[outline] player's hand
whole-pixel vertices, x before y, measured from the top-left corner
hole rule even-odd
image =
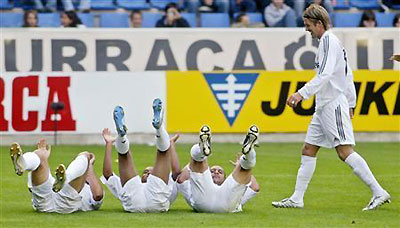
[[[111,144],[115,142],[116,138],[112,136],[111,137],[111,133],[109,129],[107,128],[105,128],[104,130],[103,128],[102,135],[106,143],[111,143]]]
[[[287,99],[287,105],[293,108],[295,108],[300,101],[303,100],[303,97],[297,92],[293,94]]]
[[[352,120],[354,117],[354,108],[349,108],[349,115]]]
[[[398,54],[396,55],[392,55],[390,58],[390,60],[392,60],[400,62],[400,55]]]

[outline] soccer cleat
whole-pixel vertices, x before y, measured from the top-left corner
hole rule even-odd
[[[120,106],[116,106],[114,109],[113,116],[117,131],[119,136],[121,137],[125,136],[127,132],[127,128],[124,122],[124,111],[122,107]]]
[[[12,160],[14,166],[15,172],[18,176],[21,176],[23,174],[24,168],[23,170],[23,166],[21,163],[22,154],[22,150],[19,144],[15,142],[11,144],[10,151],[10,156]]]
[[[382,195],[377,196],[373,196],[370,201],[368,205],[364,208],[363,207],[363,211],[373,210],[376,209],[382,205],[386,203],[390,203],[391,202],[390,199],[391,197],[389,193],[385,191],[384,191]]]
[[[211,154],[211,131],[209,126],[205,125],[201,128],[199,136],[200,140],[199,144],[200,146],[201,152],[202,150],[203,155],[208,156]]]
[[[66,176],[66,169],[64,165],[62,164],[60,164],[57,168],[55,172],[56,181],[55,182],[53,185],[52,190],[55,192],[59,192],[63,187],[65,182]]]
[[[257,126],[256,125],[252,125],[249,129],[247,134],[243,143],[242,152],[244,154],[248,154],[254,147],[257,143],[258,136],[259,134],[259,130]]]
[[[272,202],[272,206],[274,206],[276,208],[302,208],[304,207],[304,203],[302,202],[295,202],[289,198],[285,198],[285,199],[276,202]]]
[[[163,118],[164,110],[162,105],[162,101],[158,98],[155,98],[153,102],[153,119],[152,124],[155,129],[159,129],[161,126],[163,122]]]

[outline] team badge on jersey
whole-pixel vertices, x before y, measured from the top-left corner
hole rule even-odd
[[[232,126],[239,113],[245,102],[254,84],[258,77],[259,73],[205,73],[204,76],[219,105],[225,116],[231,127]]]

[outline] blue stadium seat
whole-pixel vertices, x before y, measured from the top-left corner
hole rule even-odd
[[[104,13],[100,15],[100,27],[107,28],[124,28],[130,27],[129,20],[129,15],[126,13]]]
[[[247,14],[250,20],[250,23],[260,23],[260,22],[262,23],[263,21],[263,17],[261,13],[246,13],[246,16]],[[234,16],[235,20],[236,18],[240,13],[235,13]]]
[[[201,21],[201,27],[230,27],[230,19],[228,14],[226,13],[202,13],[200,17]]]
[[[150,0],[150,2],[151,6],[156,8],[159,9],[164,9],[167,4],[173,2],[177,4],[179,0]]]
[[[78,13],[78,16],[81,20],[83,24],[87,27],[94,27],[94,18],[92,14],[90,13]]]
[[[336,0],[337,3],[335,7],[334,5],[334,9],[337,10],[346,10],[350,8],[350,7],[347,0]]]
[[[112,10],[116,9],[116,7],[113,0],[91,0],[91,9],[96,10]]]
[[[38,26],[41,27],[60,27],[61,23],[60,14],[58,13],[39,13],[38,16]]]
[[[349,0],[351,6],[356,8],[365,10],[372,9],[379,9],[380,7],[378,0]]]
[[[335,27],[358,27],[359,24],[361,19],[362,13],[334,13],[334,23],[333,23]]]
[[[155,27],[157,21],[162,18],[163,14],[159,13],[155,13],[143,12],[142,15],[143,16],[142,21],[142,27],[147,28],[151,28]]]
[[[131,10],[146,10],[150,9],[150,4],[145,0],[117,0],[116,2],[118,6],[119,6],[126,9]]]
[[[0,0],[0,9],[5,10],[9,10],[13,8],[13,5],[11,4],[10,3],[8,0]]]
[[[11,13],[1,12],[0,15],[0,27],[21,27],[23,23],[23,14],[21,13]]]
[[[376,18],[377,22],[377,27],[393,27],[393,22],[395,15],[394,13],[375,13]]]
[[[190,26],[191,27],[198,27],[197,25],[197,21],[196,14],[194,13],[181,13],[181,16],[185,19],[186,19]]]

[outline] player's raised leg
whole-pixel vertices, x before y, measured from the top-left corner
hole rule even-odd
[[[24,171],[32,171],[31,180],[32,178],[32,184],[35,186],[41,185],[43,183],[48,179],[49,175],[49,171],[48,158],[50,155],[50,146],[47,144],[45,139],[42,139],[37,145],[38,149],[33,152],[29,152],[23,153],[21,148],[18,143],[13,143],[10,148],[10,156],[12,160],[16,174],[20,176],[22,175]]]
[[[189,167],[192,172],[202,173],[206,171],[208,168],[207,158],[211,153],[211,130],[209,126],[205,125],[203,125],[200,131],[199,138],[200,139],[198,144],[193,145],[190,152],[191,156],[191,159]]]
[[[284,199],[280,201],[272,202],[272,206],[279,208],[304,208],[304,203],[303,199],[309,183],[312,177],[315,170],[317,157],[316,159],[319,148],[318,146],[313,145],[306,143],[303,144],[301,162],[297,175],[295,190],[291,197]]]
[[[387,191],[384,190],[375,178],[369,167],[367,163],[357,152],[353,151],[353,147],[350,145],[340,145],[335,148],[339,156],[344,162],[350,166],[355,174],[369,187],[373,195],[369,203],[363,210],[364,211],[369,210],[373,210],[386,203],[390,203],[390,196]]]
[[[259,131],[258,127],[256,125],[252,125],[249,129],[244,140],[242,148],[242,154],[239,160],[239,165],[236,166],[232,174],[233,178],[240,184],[246,184],[250,183],[252,174],[251,171],[254,166],[255,166],[256,162],[256,153],[254,147],[256,144],[258,139]]]
[[[132,157],[131,152],[129,148],[129,141],[126,135],[127,131],[127,128],[125,124],[124,117],[124,109],[120,106],[116,106],[113,113],[114,120],[118,134],[115,144],[116,148],[118,152],[119,170],[122,187],[129,180],[137,175],[137,172],[134,166]]]
[[[158,98],[153,101],[153,119],[152,124],[156,131],[156,141],[157,153],[155,163],[153,168],[152,175],[156,176],[163,180],[167,184],[168,184],[170,168],[170,151],[169,153],[170,145],[170,139],[168,133],[163,125],[163,121],[164,109],[162,101]]]

